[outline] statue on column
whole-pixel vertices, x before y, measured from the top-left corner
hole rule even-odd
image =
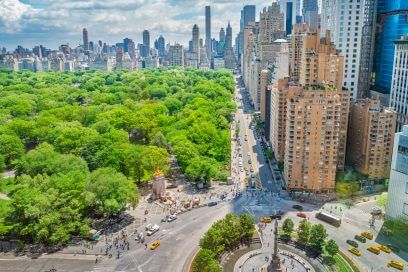
[[[278,244],[277,240],[278,234],[278,222],[279,221],[275,220],[274,233],[274,251],[272,257],[271,263],[268,266],[267,271],[270,272],[274,271],[281,272],[282,272],[282,270],[280,260],[278,253],[278,249],[277,244]]]

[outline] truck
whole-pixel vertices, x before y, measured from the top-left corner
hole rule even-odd
[[[341,219],[334,216],[330,214],[326,213],[322,211],[321,211],[317,213],[316,214],[316,218],[317,218],[330,224],[334,226],[339,227],[341,224]]]
[[[147,232],[147,235],[150,236],[151,236],[158,231],[159,231],[160,228],[159,225],[155,224],[156,225],[151,226]]]

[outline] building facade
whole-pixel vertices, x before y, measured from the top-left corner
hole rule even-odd
[[[206,6],[205,9],[205,22],[206,34],[206,38],[205,45],[207,50],[206,54],[207,53],[208,58],[211,58],[212,52],[211,32],[211,8],[210,6]]]
[[[394,219],[401,218],[408,219],[408,125],[405,125],[401,132],[395,134],[392,159],[391,168],[390,180],[388,190],[388,196],[386,208],[386,217]]]
[[[395,45],[395,52],[393,68],[390,101],[389,107],[397,112],[397,123],[396,130],[401,131],[404,125],[408,124],[408,35],[402,36],[400,40],[394,41]]]
[[[349,123],[347,149],[347,163],[352,166],[358,171],[377,179],[382,179],[389,178],[391,164],[393,144],[396,119],[396,113],[381,106],[379,99],[372,100],[367,98],[358,100],[352,104],[350,112]]]
[[[408,33],[408,16],[407,12],[408,8],[408,1],[404,0],[378,0],[377,17],[377,25],[378,25],[376,33],[375,44],[374,74],[374,88],[378,91],[383,93],[390,94],[392,79],[395,48],[393,41],[400,39],[400,37]]]
[[[183,46],[179,44],[174,44],[176,45],[171,45],[169,49],[169,62],[170,66],[184,66],[184,53]]]

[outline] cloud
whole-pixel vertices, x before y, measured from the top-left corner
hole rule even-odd
[[[67,43],[75,45],[81,42],[82,36],[82,28],[87,27],[89,34],[90,40],[101,40],[110,44],[118,42],[127,37],[131,38],[136,42],[141,42],[143,29],[148,29],[151,33],[151,40],[153,41],[162,34],[167,41],[178,42],[186,45],[191,37],[191,30],[195,22],[199,26],[201,35],[204,39],[204,6],[211,5],[212,11],[212,36],[217,38],[220,27],[225,27],[230,20],[234,38],[238,30],[240,13],[243,5],[234,1],[220,0],[216,1],[196,0],[61,0],[23,0],[0,0],[0,26],[6,31],[0,30],[0,46],[6,45],[10,51],[18,44],[28,47],[40,44],[56,49],[60,44]],[[254,0],[254,4],[261,3],[263,8],[265,2],[260,0]]]

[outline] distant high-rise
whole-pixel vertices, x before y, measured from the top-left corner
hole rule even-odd
[[[183,46],[179,44],[176,43],[175,45],[171,45],[169,49],[169,61],[171,66],[184,66],[184,57]]]
[[[302,14],[304,22],[308,24],[311,28],[316,29],[318,28],[318,1],[316,0],[303,0],[303,5]]]
[[[200,46],[199,29],[197,25],[198,24],[194,24],[192,31],[192,49],[190,61],[190,66],[196,67],[197,69],[200,62]]]
[[[225,33],[224,28],[221,28],[219,34],[219,41],[221,42],[225,42]]]
[[[374,89],[385,94],[389,94],[391,89],[392,83],[393,68],[395,48],[393,41],[400,39],[400,37],[408,33],[408,23],[406,11],[408,10],[408,0],[378,0],[377,19],[377,29],[375,41],[374,64],[374,79],[375,77]]]
[[[228,23],[228,27],[227,25],[226,32],[225,41],[226,47],[231,47],[232,49],[232,29],[229,22]]]
[[[293,10],[294,12],[293,2],[287,2],[286,5],[286,7],[284,7],[285,11],[285,25],[286,35],[287,35],[291,34],[293,21]]]
[[[165,40],[163,36],[161,34],[157,41],[157,49],[160,57],[161,57],[165,56]]]
[[[205,44],[207,51],[207,57],[210,58],[211,58],[212,51],[211,32],[211,10],[210,6],[206,6],[205,9],[205,21],[206,35],[206,39]]]
[[[143,33],[143,50],[142,55],[143,57],[147,57],[150,53],[150,34],[148,30],[144,30]]]
[[[232,29],[230,25],[230,23],[228,23],[228,25],[226,29],[225,44],[224,50],[224,54],[225,68],[229,69],[233,69],[236,67],[236,63],[235,56],[232,45]]]
[[[243,34],[245,26],[250,22],[255,22],[256,5],[245,5],[241,11],[240,26],[239,33],[238,33],[236,46],[237,48],[237,55],[239,59],[242,53],[243,55],[244,47],[243,49],[244,39],[244,34]]]
[[[83,47],[85,51],[89,51],[89,43],[88,32],[86,28],[83,28]]]
[[[405,35],[399,40],[394,41],[395,47],[394,62],[393,66],[392,81],[390,99],[390,108],[397,112],[397,131],[401,131],[404,125],[408,125],[408,62],[408,35]]]
[[[123,41],[124,48],[124,52],[129,52],[128,50],[129,42],[133,41],[132,40],[128,38],[125,38]]]

